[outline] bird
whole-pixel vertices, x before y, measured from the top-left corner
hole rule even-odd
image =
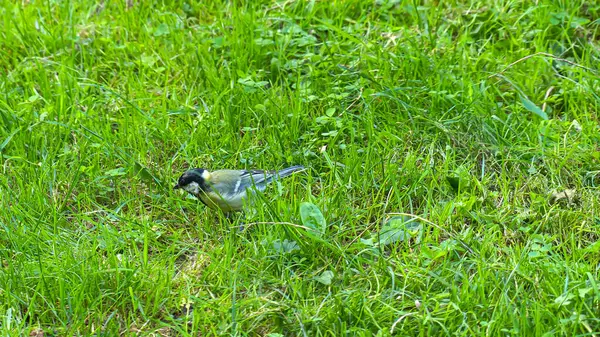
[[[274,181],[305,169],[303,165],[296,165],[280,170],[236,170],[224,169],[211,172],[203,168],[196,168],[185,171],[179,178],[173,190],[182,189],[199,199],[203,203],[208,207],[214,210],[220,210],[229,215],[234,212],[242,211],[246,201],[249,195],[248,190],[254,193],[253,189],[263,192],[269,184]]]

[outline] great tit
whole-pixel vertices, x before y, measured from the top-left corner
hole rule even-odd
[[[174,189],[182,189],[186,191],[199,199],[207,206],[212,209],[219,209],[226,213],[241,211],[248,196],[248,191],[254,188],[259,191],[264,191],[268,184],[279,178],[283,178],[304,169],[302,165],[297,165],[277,171],[251,170],[219,170],[211,172],[202,168],[197,168],[186,171],[180,176]]]

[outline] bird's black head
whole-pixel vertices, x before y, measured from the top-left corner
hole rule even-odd
[[[202,190],[206,189],[207,184],[210,177],[210,172],[202,168],[195,168],[197,169],[192,169],[185,172],[180,176],[177,183],[174,187],[174,189],[183,189],[190,193],[194,194],[198,194]]]

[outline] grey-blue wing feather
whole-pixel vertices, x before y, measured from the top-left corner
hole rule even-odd
[[[282,178],[288,176],[293,173],[304,169],[304,167],[300,165],[297,165],[277,171],[251,170],[245,171],[241,174],[240,178],[242,179],[240,188],[243,190],[254,185],[258,190],[262,191],[266,189],[267,185],[278,178]]]
[[[255,186],[258,190],[263,191],[266,187],[272,180],[274,176],[274,173],[270,171],[254,170],[250,171],[245,171],[241,174],[240,179],[241,179],[240,190],[244,190],[250,187]]]

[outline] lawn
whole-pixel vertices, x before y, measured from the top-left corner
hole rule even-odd
[[[0,3],[0,335],[5,336],[414,336],[600,336],[600,3],[596,1],[443,1],[359,0],[201,1],[91,1],[25,0]],[[172,187],[186,168],[278,169],[298,164],[308,169],[276,183],[255,198],[254,207],[232,221]]]

